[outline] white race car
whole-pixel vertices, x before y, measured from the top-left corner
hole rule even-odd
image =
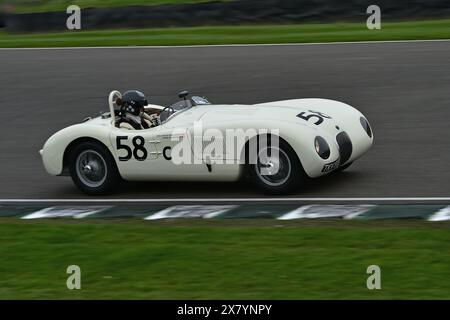
[[[345,169],[369,150],[373,142],[373,132],[367,120],[359,111],[347,104],[332,100],[311,98],[279,101],[250,105],[231,105],[211,104],[206,98],[195,96],[188,98],[188,92],[179,93],[182,100],[168,107],[153,105],[144,106],[147,118],[157,119],[155,124],[140,130],[118,126],[123,115],[118,104],[122,96],[120,92],[114,90],[109,97],[109,111],[61,130],[49,138],[40,152],[46,171],[53,176],[70,175],[77,186],[87,194],[107,194],[113,192],[121,180],[172,181],[234,181],[246,177],[264,192],[270,194],[288,194],[303,186],[308,179]]]

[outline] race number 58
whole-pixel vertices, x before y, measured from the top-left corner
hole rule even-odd
[[[136,136],[132,139],[133,149],[126,144],[122,143],[122,141],[127,141],[129,136],[117,136],[116,141],[117,151],[125,150],[126,154],[125,156],[119,156],[119,161],[128,161],[133,157],[139,161],[143,161],[147,159],[148,152],[145,148],[145,139],[141,136]]]

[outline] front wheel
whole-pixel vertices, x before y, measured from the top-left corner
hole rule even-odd
[[[114,160],[108,149],[99,143],[91,142],[84,142],[74,148],[69,155],[69,171],[73,181],[80,190],[88,194],[95,195],[103,195],[108,194],[114,191],[120,181],[120,177]]]
[[[248,164],[249,176],[256,186],[266,194],[277,195],[289,194],[295,191],[306,182],[307,178],[302,166],[294,150],[284,141],[280,139],[278,146],[267,146],[257,151],[257,157],[253,164]]]

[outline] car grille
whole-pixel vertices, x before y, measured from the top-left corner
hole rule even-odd
[[[341,132],[336,136],[336,140],[339,146],[340,160],[341,165],[348,161],[348,160],[351,156],[352,152],[352,144],[350,138],[346,132]]]

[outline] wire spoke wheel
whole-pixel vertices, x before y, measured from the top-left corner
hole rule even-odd
[[[247,176],[256,187],[266,194],[271,195],[284,195],[293,193],[300,188],[305,186],[308,178],[295,151],[287,142],[280,138],[278,144],[260,145],[256,152],[251,156],[250,146],[247,146],[248,157],[246,167]]]
[[[85,150],[79,154],[76,160],[76,172],[81,182],[87,186],[94,188],[101,186],[105,181],[107,177],[108,172],[106,162],[102,155],[96,151],[88,149],[89,150]]]
[[[265,148],[259,151],[256,165],[255,166],[256,173],[259,179],[266,184],[270,186],[276,187],[285,184],[288,180],[291,174],[292,169],[292,165],[288,155],[283,150],[273,147]]]

